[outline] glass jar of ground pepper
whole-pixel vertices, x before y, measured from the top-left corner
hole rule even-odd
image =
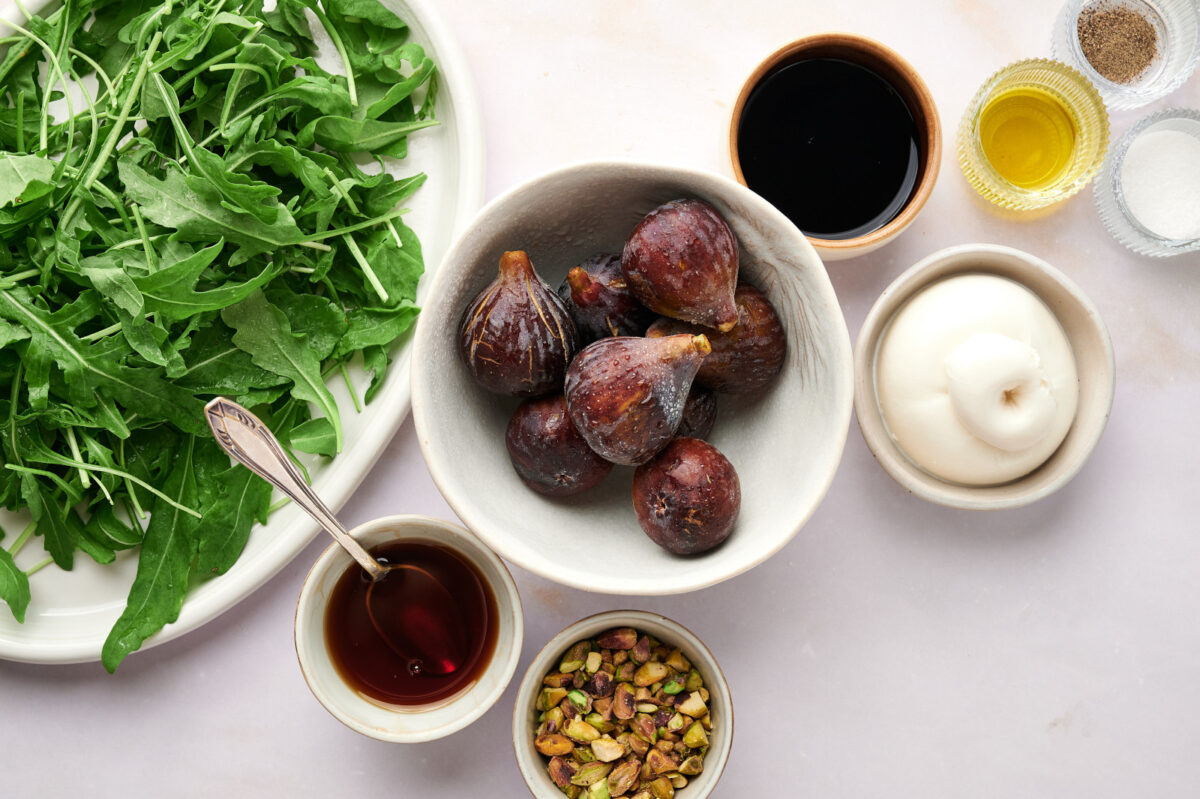
[[[1135,108],[1162,97],[1179,87],[1193,73],[1200,55],[1200,24],[1193,0],[1069,0],[1064,6],[1057,20],[1053,42],[1054,57],[1071,65],[1083,73],[1100,91],[1111,110]]]

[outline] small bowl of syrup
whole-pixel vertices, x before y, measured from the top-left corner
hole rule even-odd
[[[807,237],[824,261],[839,260],[865,254],[886,244],[911,224],[932,192],[939,170],[942,143],[939,116],[929,89],[912,66],[893,50],[871,39],[842,33],[826,33],[803,38],[779,49],[760,64],[745,83],[733,110],[730,132],[730,148],[734,177],[780,209]]]
[[[447,590],[429,600],[394,610],[413,617],[405,620],[406,629],[426,632],[433,646],[443,648],[451,641],[455,653],[453,669],[424,669],[420,661],[396,652],[378,632],[367,610],[368,576],[338,544],[331,545],[313,565],[301,591],[295,618],[295,645],[301,669],[310,690],[334,717],[363,735],[390,742],[420,742],[444,737],[474,722],[501,696],[515,672],[523,639],[522,605],[513,579],[501,560],[462,527],[430,517],[404,515],[379,518],[350,531],[377,559],[389,563],[405,563],[426,573]]]

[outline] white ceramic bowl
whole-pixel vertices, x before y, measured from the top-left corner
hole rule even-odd
[[[592,162],[563,168],[526,182],[489,203],[454,246],[436,274],[415,333],[413,367],[413,416],[420,445],[435,483],[464,524],[506,559],[549,579],[584,590],[639,595],[679,593],[715,584],[761,563],[786,544],[811,515],[827,491],[843,452],[852,402],[852,362],[847,329],[825,269],[803,234],[766,201],[731,179],[689,169],[625,162]],[[628,234],[645,214],[663,202],[680,197],[697,197],[712,203],[726,218],[741,243],[741,275],[764,291],[778,311],[788,336],[789,355],[783,373],[761,396],[745,400],[722,395],[711,442],[729,458],[739,474],[743,496],[740,516],[730,537],[719,549],[683,560],[659,548],[642,533],[632,509],[630,468],[617,467],[602,485],[574,498],[551,500],[522,485],[509,461],[503,432],[517,401],[491,394],[478,387],[458,355],[457,336],[462,310],[496,276],[499,257],[505,250],[526,249],[537,271],[555,288],[570,269],[595,252],[619,253]]]
[[[437,739],[458,731],[483,715],[501,696],[513,676],[521,651],[524,629],[522,607],[516,586],[504,563],[465,529],[438,519],[413,515],[399,515],[380,518],[354,528],[350,534],[368,548],[393,540],[423,541],[449,548],[473,564],[492,589],[497,605],[499,628],[491,661],[477,680],[452,697],[431,705],[407,707],[389,706],[361,696],[339,677],[328,655],[323,633],[326,602],[339,577],[355,563],[338,544],[332,544],[320,557],[309,572],[301,591],[295,616],[295,645],[302,673],[313,694],[335,718],[361,734],[384,741],[410,743]]]
[[[594,615],[570,625],[551,640],[534,659],[521,682],[514,707],[512,730],[515,756],[520,770],[535,799],[561,799],[562,793],[549,778],[546,759],[533,747],[538,713],[535,706],[545,674],[555,671],[562,655],[572,644],[616,627],[631,627],[655,637],[669,646],[677,646],[699,672],[710,695],[708,704],[714,729],[709,733],[710,747],[704,758],[702,774],[689,778],[689,784],[678,793],[679,799],[702,799],[712,795],[726,765],[730,754],[734,729],[733,704],[727,681],[711,651],[689,630],[673,620],[654,613],[632,610],[617,610]]]
[[[1111,340],[1095,306],[1068,277],[1042,260],[1017,249],[991,244],[968,244],[937,251],[902,273],[879,297],[860,330],[855,353],[855,409],[863,437],[880,465],[904,488],[929,501],[950,507],[977,510],[1003,509],[1023,506],[1056,492],[1077,474],[1093,451],[1107,423],[1113,400],[1115,367]],[[1020,283],[1041,298],[1056,316],[1073,348],[1079,381],[1079,400],[1075,418],[1062,444],[1041,466],[1024,476],[1000,485],[970,486],[945,481],[921,469],[908,459],[889,435],[880,410],[875,388],[875,363],[879,345],[891,319],[911,297],[933,283],[958,274],[995,274]]]

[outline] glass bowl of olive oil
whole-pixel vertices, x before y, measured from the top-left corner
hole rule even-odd
[[[969,183],[989,202],[1012,210],[1033,210],[1061,202],[1081,190],[1097,173],[1103,163],[1109,140],[1108,117],[1104,102],[1095,87],[1078,71],[1062,63],[1044,59],[1031,59],[1013,63],[991,76],[978,91],[964,114],[958,133],[959,162]]]

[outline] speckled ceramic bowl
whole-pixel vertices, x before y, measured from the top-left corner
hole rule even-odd
[[[689,169],[628,162],[591,162],[559,169],[524,183],[489,203],[457,242],[435,276],[414,337],[413,414],[418,440],[435,483],[463,523],[503,557],[545,578],[585,590],[632,595],[680,593],[715,584],[761,563],[787,543],[812,514],[829,487],[843,451],[852,403],[851,358],[847,328],[824,266],[802,233],[764,199],[728,178]],[[671,555],[648,539],[639,526],[631,502],[632,469],[618,466],[600,486],[573,498],[555,499],[536,494],[521,483],[510,463],[503,434],[518,401],[480,389],[458,355],[459,318],[472,299],[496,277],[499,258],[505,250],[526,250],[545,281],[557,288],[569,269],[596,252],[620,253],[627,236],[642,217],[661,203],[681,197],[701,198],[713,204],[728,221],[741,244],[741,277],[763,289],[778,311],[787,334],[789,352],[783,372],[761,395],[748,398],[721,395],[711,442],[729,459],[740,475],[742,510],[730,538],[716,550],[686,559]]]
[[[1111,340],[1095,306],[1068,277],[1039,258],[1013,248],[988,244],[968,244],[941,250],[920,261],[898,277],[877,300],[860,330],[855,353],[855,409],[863,437],[880,465],[905,489],[928,501],[955,508],[986,510],[1020,507],[1052,494],[1071,480],[1088,460],[1106,425],[1113,401],[1115,366]],[[875,383],[875,362],[880,343],[893,316],[917,293],[936,282],[960,274],[993,274],[1018,282],[1040,297],[1056,316],[1071,344],[1080,384],[1076,416],[1063,442],[1047,460],[1029,474],[999,485],[969,486],[943,480],[924,470],[908,459],[890,436],[880,410]]]
[[[350,556],[336,543],[326,549],[311,569],[301,590],[295,617],[295,645],[302,673],[313,694],[335,718],[362,735],[390,742],[412,743],[438,739],[464,728],[484,714],[501,696],[514,674],[521,651],[524,627],[521,601],[515,583],[502,561],[467,531],[449,522],[424,516],[400,515],[375,519],[350,531],[367,549],[391,540],[421,541],[451,549],[472,564],[489,585],[496,601],[499,628],[491,660],[476,680],[451,697],[429,705],[397,707],[365,697],[349,686],[338,674],[330,658],[324,639],[324,615],[328,597],[338,579],[350,567],[358,568]]]
[[[712,795],[727,763],[731,751],[734,728],[733,704],[728,684],[712,652],[692,632],[675,621],[655,613],[632,610],[618,610],[591,616],[569,626],[552,639],[533,660],[520,685],[514,707],[512,727],[514,750],[519,769],[535,799],[560,799],[563,795],[547,774],[547,759],[539,754],[534,746],[538,714],[536,703],[544,675],[556,669],[562,655],[573,644],[617,627],[631,627],[658,639],[668,646],[677,647],[699,672],[710,695],[708,704],[714,729],[709,733],[710,747],[704,758],[702,773],[690,778],[686,787],[680,790],[678,799],[704,799]]]

